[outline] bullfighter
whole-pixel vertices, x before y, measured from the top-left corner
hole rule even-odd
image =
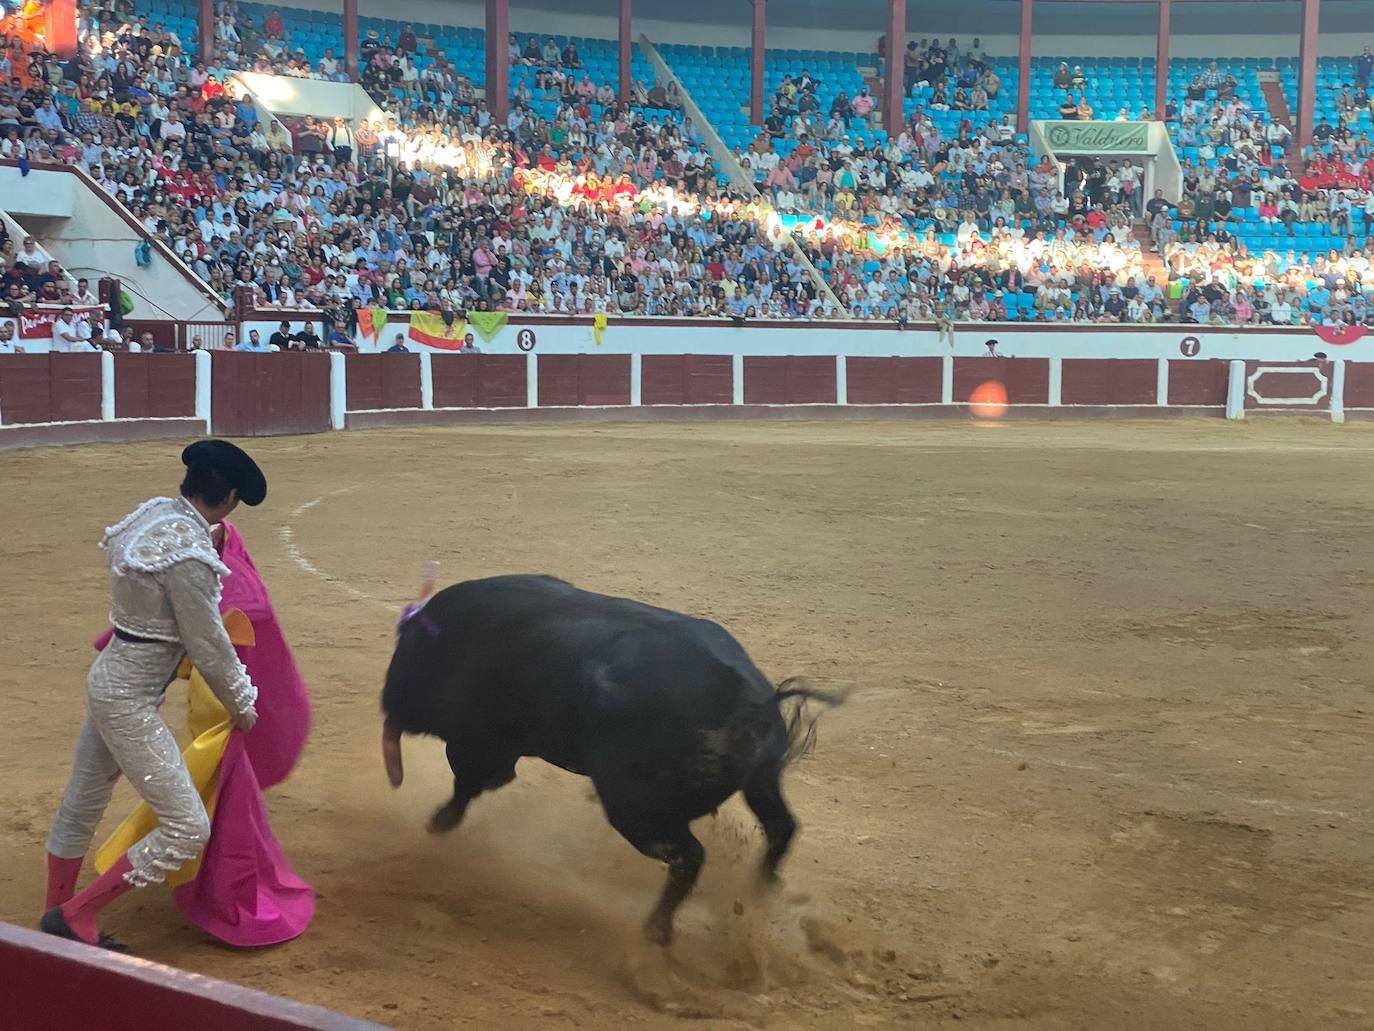
[[[220,613],[221,578],[229,572],[217,553],[212,532],[241,502],[253,507],[264,501],[268,487],[261,469],[243,450],[224,440],[204,440],[189,445],[180,456],[186,468],[178,498],[151,498],[107,531],[101,545],[106,552],[111,585],[113,639],[92,664],[86,686],[87,716],[78,738],[71,776],[48,839],[48,887],[42,929],[51,934],[122,952],[125,947],[96,928],[97,915],[111,903],[134,888],[162,882],[169,873],[198,857],[210,837],[211,821],[174,736],[157,711],[184,655],[193,662],[237,729],[247,732],[257,720],[257,690],[231,643]],[[75,885],[87,850],[121,772],[155,813],[159,823],[84,891],[75,895]]]

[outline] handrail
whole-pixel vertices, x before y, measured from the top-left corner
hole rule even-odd
[[[695,101],[690,92],[661,55],[646,34],[640,33],[640,42],[660,78],[667,79],[676,85],[685,109],[691,115],[714,157],[727,172],[732,183],[749,194],[780,222],[780,216],[766,195],[760,192],[752,177],[746,174],[723,139]],[[842,321],[850,320],[851,316],[790,231],[784,231],[788,246],[800,260],[815,286],[831,303]]]
[[[27,236],[34,236],[36,247],[39,253],[43,258],[45,263],[56,260],[48,249],[38,242],[36,235],[30,232],[7,210],[0,208],[0,224],[12,235],[18,235],[20,239]],[[64,265],[63,274],[70,292],[74,297],[77,278],[71,274]]]

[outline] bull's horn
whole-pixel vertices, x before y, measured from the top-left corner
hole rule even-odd
[[[402,755],[401,732],[398,726],[388,717],[384,721],[382,737],[382,751],[387,774],[392,787],[400,787],[404,778]]]

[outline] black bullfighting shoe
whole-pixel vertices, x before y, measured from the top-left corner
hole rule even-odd
[[[87,944],[69,926],[60,908],[54,908],[45,913],[40,922],[40,930],[54,936]],[[101,932],[96,947],[119,953],[128,953],[128,947],[106,933]]]

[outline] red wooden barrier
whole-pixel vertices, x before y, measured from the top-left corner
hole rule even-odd
[[[849,357],[846,362],[848,403],[861,405],[896,404],[938,404],[941,400],[942,389],[943,361],[938,357]]]
[[[351,354],[346,357],[346,411],[416,408],[421,407],[420,358],[418,354],[382,353],[378,354]]]
[[[974,390],[986,382],[993,381],[1000,382],[1007,392],[1007,403],[1014,405],[1042,405],[1048,403],[1049,372],[1049,359],[1039,358],[955,357],[953,369],[953,402],[958,403],[968,402]]]
[[[733,359],[727,355],[645,355],[641,362],[641,405],[670,405],[731,404],[733,397]]]
[[[7,355],[0,359],[0,418],[5,424],[26,423],[40,423],[53,421],[51,398],[51,379],[49,354]]]
[[[0,419],[6,424],[99,420],[101,416],[101,356],[96,353],[71,354],[61,353],[6,355],[0,362]]]
[[[1065,359],[1061,364],[1061,403],[1067,405],[1152,405],[1156,403],[1158,386],[1158,362],[1153,359]]]
[[[215,351],[213,355],[212,396],[212,431],[217,435],[242,436],[322,432],[330,426],[329,400],[330,380],[329,358],[327,354],[290,352],[260,353]]]
[[[0,924],[0,969],[4,969],[4,989],[0,993],[0,1028],[29,1031],[52,1029],[99,1029],[103,1031],[152,1031],[180,1029],[199,1031],[381,1031],[381,1026],[195,974],[66,941],[6,924]]]
[[[196,376],[194,356],[187,354],[137,353],[118,353],[113,356],[115,377],[115,418],[120,419],[190,417],[195,413]]]
[[[1170,406],[1202,406],[1225,407],[1227,394],[1229,361],[1221,360],[1170,360],[1168,398]]]
[[[629,405],[631,360],[629,355],[577,355],[541,355],[537,365],[539,406]]]
[[[1374,408],[1374,363],[1365,363],[1347,362],[1344,395],[1344,408],[1366,409]]]
[[[463,408],[478,407],[479,367],[486,356],[474,354],[433,354],[431,360],[433,403],[436,408]]]
[[[745,356],[744,361],[744,404],[832,404],[836,402],[836,358],[829,356]]]
[[[435,354],[430,357],[434,408],[480,408],[525,407],[528,399],[526,378],[528,363],[525,355]]]
[[[102,386],[101,355],[97,353],[50,353],[49,357],[51,364],[51,388],[52,416],[55,422],[98,420],[101,416]]]

